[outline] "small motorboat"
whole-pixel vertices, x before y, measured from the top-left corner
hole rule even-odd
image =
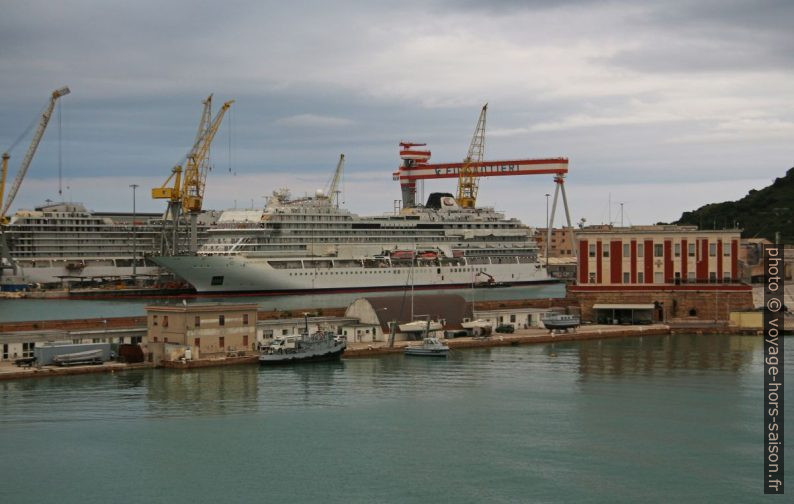
[[[405,348],[404,353],[406,355],[419,356],[423,356],[446,357],[448,354],[450,349],[446,344],[434,337],[425,337],[423,340],[421,345],[415,346],[409,346]]]

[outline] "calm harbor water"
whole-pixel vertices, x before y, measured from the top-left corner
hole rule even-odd
[[[0,299],[0,322],[132,316],[145,316],[144,306],[151,304],[181,303],[183,299],[174,297],[161,297],[159,298],[146,298],[98,300],[38,299]],[[343,307],[364,296],[403,295],[402,291],[386,292],[276,296],[230,296],[222,297],[202,296],[190,298],[188,302],[257,303],[262,311],[275,309],[288,310],[314,308]],[[447,293],[458,294],[469,300],[481,301],[492,300],[550,298],[560,298],[565,296],[565,287],[561,284],[553,285],[523,286],[514,287],[415,291],[419,294],[430,294]]]
[[[153,370],[0,383],[0,502],[367,502],[583,502],[760,502],[762,498],[762,346],[759,337],[675,335],[546,345],[456,351],[448,360],[390,357],[345,360],[340,363],[263,369],[249,366],[188,371]],[[794,362],[794,344],[786,346],[786,362]]]

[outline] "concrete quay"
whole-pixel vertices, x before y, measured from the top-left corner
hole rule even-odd
[[[137,363],[133,364],[114,362],[110,361],[99,365],[84,365],[67,367],[51,366],[42,366],[20,367],[15,365],[10,362],[0,362],[0,381],[21,379],[26,378],[41,378],[87,374],[104,373],[111,373],[155,367],[149,363]]]
[[[464,337],[444,340],[452,350],[464,350],[464,349],[551,343],[586,340],[670,334],[670,327],[664,324],[625,326],[603,325],[590,325],[580,326],[577,330],[573,331],[552,334],[546,329],[533,328],[516,330],[514,334],[505,334],[495,333],[489,337],[485,338]],[[357,358],[391,354],[402,354],[405,347],[419,342],[399,341],[391,348],[385,343],[374,344],[370,343],[350,343],[342,358]]]
[[[726,327],[688,327],[684,330],[665,324],[630,326],[600,325],[585,325],[572,332],[550,334],[548,330],[535,328],[521,329],[512,334],[502,334],[496,333],[486,338],[466,337],[444,340],[453,351],[461,351],[466,349],[551,343],[671,334],[675,332],[701,333],[737,333]],[[109,362],[99,365],[92,365],[68,367],[48,366],[21,368],[10,362],[0,362],[0,381],[27,378],[34,378],[108,372],[117,372],[157,367],[151,363],[130,364]],[[363,358],[402,354],[405,347],[419,342],[398,341],[390,348],[386,342],[368,343],[349,343],[342,359]],[[258,365],[258,356],[249,354],[233,357],[167,362],[163,362],[162,368],[186,370],[207,367],[242,365]]]

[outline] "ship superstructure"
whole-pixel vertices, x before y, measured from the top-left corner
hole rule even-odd
[[[50,203],[31,210],[18,210],[11,218],[5,232],[10,254],[17,272],[8,267],[4,272],[4,283],[10,282],[45,285],[88,280],[130,277],[133,273],[133,252],[137,259],[135,274],[141,277],[158,275],[161,271],[159,267],[143,256],[158,250],[163,218],[160,214],[137,214],[135,218],[135,230],[133,234],[133,217],[132,213],[91,212],[80,203]],[[217,215],[209,213],[204,216],[200,231],[200,241],[206,240],[206,227]]]

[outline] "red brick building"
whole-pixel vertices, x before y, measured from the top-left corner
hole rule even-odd
[[[580,301],[583,318],[600,322],[619,323],[638,319],[663,321],[692,318],[714,320],[728,320],[730,310],[752,309],[752,296],[750,287],[740,282],[738,262],[740,230],[699,230],[693,226],[662,225],[658,226],[606,227],[577,229],[578,264],[577,283],[568,290]]]

